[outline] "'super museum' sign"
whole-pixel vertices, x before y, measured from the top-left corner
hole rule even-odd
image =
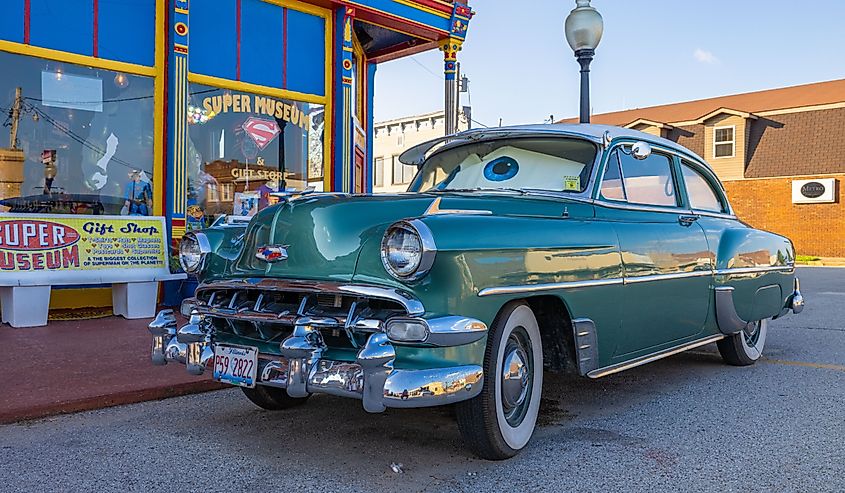
[[[298,104],[259,95],[239,93],[223,93],[225,94],[206,97],[202,101],[202,106],[207,112],[215,114],[228,113],[254,113],[282,120],[305,129],[308,128],[309,118],[307,114],[301,110]]]
[[[98,271],[109,269],[165,268],[167,264],[167,252],[163,218],[138,216],[101,216],[6,214],[0,216],[0,271],[9,272],[49,275],[54,279],[63,272]]]

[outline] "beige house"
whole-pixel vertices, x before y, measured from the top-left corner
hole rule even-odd
[[[405,191],[418,169],[414,166],[406,166],[399,162],[398,157],[403,151],[417,144],[443,136],[445,132],[445,117],[442,111],[374,123],[373,193],[392,193]],[[458,120],[458,131],[469,129],[468,120],[464,112],[460,112]]]
[[[590,118],[593,123],[616,125],[639,130],[672,140],[690,149],[705,159],[723,182],[737,215],[755,227],[784,234],[794,241],[799,254],[840,257],[845,257],[845,202],[842,195],[842,186],[845,176],[845,79],[816,83],[594,115]],[[575,123],[578,119],[567,119],[565,123]]]

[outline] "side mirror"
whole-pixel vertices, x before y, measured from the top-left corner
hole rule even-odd
[[[647,143],[642,141],[638,141],[632,146],[631,150],[631,154],[635,159],[639,160],[643,160],[649,157],[652,151],[651,146]]]

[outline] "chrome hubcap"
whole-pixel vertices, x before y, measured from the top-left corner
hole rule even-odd
[[[755,346],[759,339],[761,323],[761,321],[757,321],[747,325],[743,330],[743,336],[747,345],[751,347]]]
[[[521,422],[527,409],[532,381],[532,359],[525,347],[530,347],[527,335],[522,327],[515,329],[507,340],[502,364],[501,385],[501,400],[505,417],[511,426],[518,426]]]

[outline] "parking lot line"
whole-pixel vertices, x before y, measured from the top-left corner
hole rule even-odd
[[[815,363],[799,361],[781,360],[764,358],[759,361],[790,366],[797,366],[832,370],[845,372],[845,366],[833,364]]]

